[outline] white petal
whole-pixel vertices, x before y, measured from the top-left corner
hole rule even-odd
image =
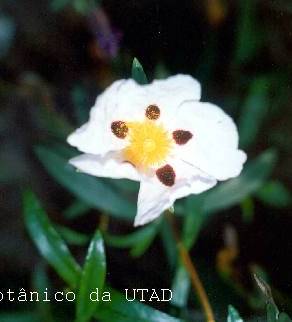
[[[229,178],[237,176],[241,172],[243,164],[246,160],[246,156],[244,152],[238,149],[238,134],[237,129],[232,119],[221,109],[215,105],[209,103],[191,102],[186,102],[180,106],[177,116],[177,126],[181,129],[190,131],[193,135],[192,139],[183,145],[176,145],[176,149],[175,154],[185,161],[197,167],[204,172],[220,180],[225,180]]]
[[[174,100],[177,105],[181,104],[183,101],[190,100],[200,100],[201,96],[201,88],[200,84],[197,80],[192,77],[188,75],[178,74],[179,75],[172,76],[162,80],[155,80],[150,84],[151,88],[151,91],[155,92],[159,96],[168,96],[170,103]]]
[[[170,198],[168,189],[156,180],[153,177],[152,181],[151,179],[141,181],[139,193],[138,197],[137,210],[137,214],[135,218],[134,226],[143,225],[155,219],[165,210],[171,207],[173,203]]]
[[[176,182],[174,186],[169,190],[175,199],[174,200],[184,197],[190,194],[198,194],[203,192],[211,188],[216,185],[217,181],[215,178],[203,172],[199,169],[194,166],[187,163],[178,159],[174,159],[169,162],[174,168],[176,175]]]
[[[166,210],[172,206],[176,199],[182,198],[191,194],[198,194],[213,187],[218,182],[214,178],[206,176],[199,170],[194,167],[179,160],[172,160],[171,164],[173,167],[176,174],[176,178],[175,183],[172,187],[168,187],[162,184],[156,177],[148,178],[142,178],[138,197],[137,214],[135,218],[135,226],[143,225],[155,219]]]
[[[83,152],[87,153],[91,153],[99,155],[105,155],[108,151],[121,149],[125,144],[125,140],[116,138],[111,131],[111,121],[119,91],[120,91],[121,86],[127,81],[123,80],[115,82],[100,95],[97,98],[94,106],[90,112],[90,117],[89,121],[74,132],[67,138],[68,143]]]
[[[121,161],[118,157],[116,157],[112,154],[102,157],[90,154],[83,154],[73,158],[68,162],[81,171],[88,174],[95,176],[102,177],[108,177],[117,179],[121,179],[123,178],[138,181],[140,181],[140,176],[135,167],[130,164],[131,163]]]
[[[161,121],[164,120],[169,126],[171,117],[172,119],[175,114],[177,106],[187,99],[200,99],[200,85],[196,80],[189,76],[185,75],[177,75],[164,80],[158,80],[148,85],[141,86],[131,79],[116,81],[103,92],[97,99],[93,108],[91,109],[89,121],[69,136],[67,142],[78,149],[83,152],[99,155],[104,155],[110,151],[117,151],[123,149],[127,144],[127,140],[118,138],[111,132],[111,125],[113,121],[141,121],[145,119],[145,112],[147,107],[152,104],[158,105],[161,111]]]

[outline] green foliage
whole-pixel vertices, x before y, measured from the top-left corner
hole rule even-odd
[[[46,288],[50,293],[51,287],[50,282],[48,276],[47,277],[46,267],[45,263],[41,262],[41,263],[37,265],[33,273],[32,279],[32,283],[34,290],[38,292],[40,294],[46,291]],[[46,302],[40,301],[36,303],[37,307],[36,310],[37,308],[38,316],[42,319],[40,320],[44,320],[47,322],[55,322],[53,316],[52,310],[52,306],[50,302]]]
[[[59,225],[55,227],[57,231],[60,235],[68,244],[75,245],[83,245],[87,243],[89,239],[90,238],[86,235],[75,231],[71,229],[64,226]]]
[[[113,289],[110,289],[111,298],[111,302],[102,302],[97,306],[96,301],[88,301],[88,295],[97,288],[101,291],[105,282],[106,265],[103,242],[99,231],[96,232],[90,244],[84,266],[82,270],[70,253],[66,245],[59,235],[53,227],[33,192],[27,191],[24,195],[24,213],[26,226],[32,239],[43,256],[56,271],[64,281],[68,283],[70,287],[74,289],[78,286],[77,315],[77,321],[88,321],[94,315],[100,321],[114,321],[115,316],[121,322],[129,322],[134,320],[140,322],[161,322],[166,321],[179,322],[182,321],[138,302],[127,302],[123,295]],[[5,322],[13,320],[14,315],[5,316]],[[32,319],[29,321],[34,321],[34,315],[27,315]],[[24,319],[18,321],[25,321],[26,316],[18,315]]]
[[[177,250],[176,246],[171,230],[169,226],[166,222],[166,218],[163,218],[163,224],[161,225],[160,234],[165,252],[167,260],[170,270],[174,270],[177,260]]]
[[[247,223],[249,223],[252,221],[254,214],[254,202],[252,198],[251,197],[247,197],[242,201],[240,205],[241,207],[243,220]]]
[[[252,59],[262,46],[262,34],[260,29],[259,31],[259,24],[257,23],[256,10],[257,2],[250,0],[247,0],[238,2],[239,8],[236,45],[234,59],[236,64],[246,63]]]
[[[191,249],[195,242],[198,236],[201,226],[203,222],[204,218],[202,211],[202,199],[196,198],[188,198],[186,201],[184,221],[183,220],[182,240],[187,250]],[[173,295],[171,302],[175,305],[179,307],[185,307],[187,304],[188,297],[190,289],[190,279],[189,275],[179,259],[178,261],[171,289],[172,289]]]
[[[104,234],[105,242],[109,245],[114,247],[123,248],[131,248],[130,252],[132,256],[137,257],[141,256],[148,248],[151,244],[155,237],[158,231],[160,224],[160,220],[158,220],[142,228],[137,230],[134,232],[124,236],[111,235],[111,234],[105,232]]]
[[[90,103],[88,98],[89,96],[85,89],[80,83],[73,88],[71,92],[72,102],[74,106],[74,112],[77,123],[81,125],[88,121]]]
[[[104,322],[111,322],[115,321],[124,322],[178,322],[184,322],[182,320],[172,317],[164,313],[136,301],[132,302],[126,301],[123,295],[115,290],[111,289],[110,291],[112,295],[111,302],[111,306],[106,302],[101,303],[96,314],[99,321]]]
[[[256,193],[257,191],[264,183],[270,175],[275,165],[276,159],[276,154],[274,150],[268,150],[264,152],[254,160],[248,163],[244,168],[240,176],[223,183],[201,196],[204,198],[203,205],[203,212],[207,213],[208,215],[214,212],[236,205],[249,196]]]
[[[239,131],[240,145],[243,148],[248,148],[251,144],[256,142],[256,137],[260,129],[264,119],[267,115],[269,110],[269,98],[268,96],[271,85],[271,80],[266,77],[258,77],[251,83],[247,97],[243,105],[240,118],[238,127]]]
[[[272,293],[271,287],[266,283],[264,279],[259,276],[255,274],[254,277],[256,282],[266,301],[266,308],[267,312],[266,318],[267,316],[267,322],[281,322],[287,321],[285,322],[290,322],[292,321],[286,313],[281,313],[275,303]]]
[[[14,41],[16,27],[15,23],[11,17],[5,15],[0,12],[0,58],[1,58],[5,57],[8,53]]]
[[[68,164],[68,158],[73,157],[72,153],[68,153],[66,158],[60,152],[55,149],[40,146],[36,148],[36,154],[47,170],[57,181],[82,201],[92,207],[108,212],[109,214],[122,219],[132,219],[135,214],[135,206],[126,199],[124,198],[102,179],[97,179],[93,177],[76,171],[73,166]]]
[[[81,216],[88,212],[91,208],[85,203],[79,200],[75,200],[70,206],[63,211],[64,218],[73,219],[77,217]]]
[[[91,11],[95,8],[99,6],[100,2],[99,0],[51,0],[51,9],[54,11],[58,11],[62,10],[66,7],[71,6],[78,13],[84,15],[88,14]]]
[[[59,235],[53,227],[35,195],[30,191],[26,191],[23,199],[24,207],[25,224],[32,240],[33,240],[42,255],[64,280],[71,286],[75,286],[79,276],[80,268],[72,256],[66,245]]]
[[[280,208],[289,206],[291,203],[292,197],[291,193],[281,182],[277,181],[269,181],[260,189],[259,190],[256,195],[261,200],[268,205]]]
[[[190,280],[189,275],[180,260],[179,262],[176,269],[171,288],[173,295],[171,302],[174,305],[181,308],[185,307],[187,304],[190,288]]]
[[[96,232],[90,244],[84,266],[81,276],[77,301],[77,322],[85,322],[90,320],[94,313],[96,309],[99,302],[90,300],[89,294],[97,289],[102,292],[105,280],[106,266],[106,262],[104,246],[102,237],[99,231]]]
[[[229,305],[228,310],[228,315],[227,322],[243,322],[243,320],[240,316],[236,309],[233,306]]]
[[[38,322],[40,321],[36,313],[25,311],[27,312],[23,312],[5,313],[0,313],[0,322]]]
[[[138,60],[137,58],[134,58],[132,65],[132,78],[139,84],[143,85],[148,83],[147,77],[142,66]]]
[[[288,315],[286,313],[282,312],[283,313],[280,313],[278,320],[278,322],[290,322],[292,321]]]
[[[70,3],[70,0],[52,0],[51,2],[51,6],[52,10],[57,11],[61,10],[62,9]]]

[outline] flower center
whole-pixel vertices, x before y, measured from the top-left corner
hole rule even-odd
[[[129,145],[125,148],[123,152],[125,159],[133,164],[137,167],[144,170],[150,167],[154,166],[158,166],[163,163],[166,159],[171,149],[173,142],[172,138],[169,134],[163,127],[163,126],[148,120],[141,122],[131,122],[127,123],[129,130]]]

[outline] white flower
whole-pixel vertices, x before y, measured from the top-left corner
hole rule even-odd
[[[238,133],[233,120],[218,107],[210,103],[200,102],[201,91],[200,84],[190,76],[184,75],[177,75],[164,80],[156,80],[148,85],[139,85],[133,80],[120,80],[115,82],[100,95],[90,113],[90,118],[88,122],[68,137],[68,143],[85,153],[70,160],[70,163],[83,172],[99,177],[126,178],[140,182],[135,226],[142,225],[156,218],[165,210],[171,207],[176,199],[184,197],[190,194],[198,194],[216,185],[217,180],[225,180],[239,175],[246,158],[245,152],[238,150]]]

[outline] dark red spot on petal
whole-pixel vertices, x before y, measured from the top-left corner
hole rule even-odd
[[[114,135],[116,135],[118,138],[123,139],[127,136],[128,130],[128,128],[125,122],[121,121],[113,121],[111,125],[111,129]]]
[[[186,144],[193,136],[191,132],[189,131],[181,130],[177,130],[173,132],[173,139],[175,140],[176,144],[181,145]]]
[[[173,168],[169,165],[166,165],[156,170],[156,174],[158,178],[164,185],[169,186],[173,186],[175,182],[175,179],[176,175]]]
[[[145,114],[148,119],[153,120],[157,120],[160,116],[160,110],[158,106],[156,105],[149,105],[146,110]]]

